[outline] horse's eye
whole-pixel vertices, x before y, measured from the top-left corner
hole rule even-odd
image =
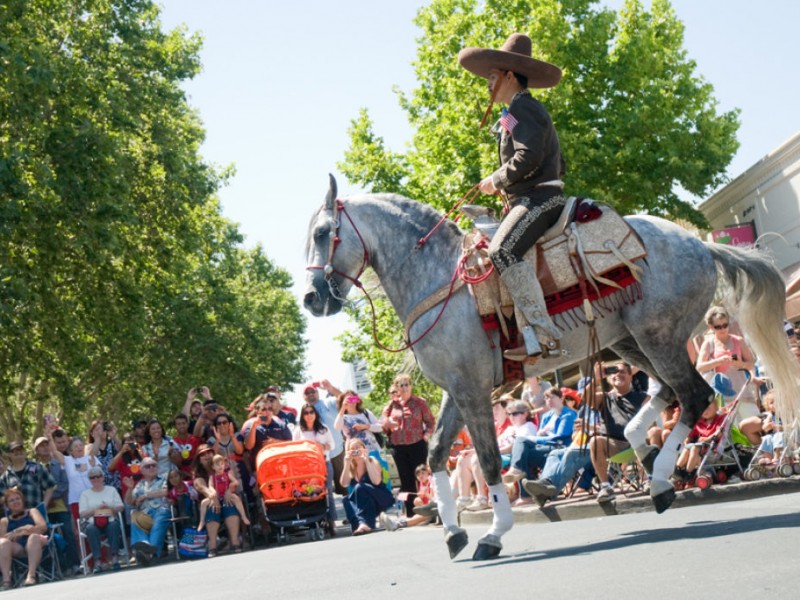
[[[317,229],[314,234],[314,239],[317,241],[327,237],[330,233],[330,229],[329,226],[324,226]]]

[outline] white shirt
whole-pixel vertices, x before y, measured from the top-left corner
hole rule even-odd
[[[111,486],[105,485],[102,491],[98,492],[91,488],[85,490],[81,493],[79,503],[79,512],[83,513],[90,510],[94,510],[98,508],[104,503],[110,507],[123,507],[123,502],[117,490]]]

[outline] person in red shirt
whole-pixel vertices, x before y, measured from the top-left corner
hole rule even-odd
[[[686,444],[677,461],[675,473],[683,481],[691,480],[695,475],[702,458],[721,430],[725,418],[725,414],[718,414],[718,406],[712,401],[702,414],[699,420],[686,438]]]
[[[202,442],[201,439],[191,434],[189,430],[189,418],[184,413],[179,413],[174,417],[173,422],[176,432],[172,439],[178,447],[181,457],[181,461],[177,468],[188,478],[192,478],[193,470],[192,466],[197,449]]]

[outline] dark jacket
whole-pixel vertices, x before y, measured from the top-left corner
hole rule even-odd
[[[511,201],[516,197],[529,195],[539,184],[561,178],[565,170],[558,137],[550,117],[543,105],[532,97],[527,90],[517,94],[512,100],[508,108],[508,113],[517,123],[512,125],[506,120],[506,128],[499,121],[493,130],[498,133],[500,167],[491,176],[496,188],[503,191]]]

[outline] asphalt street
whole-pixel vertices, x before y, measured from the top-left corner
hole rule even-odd
[[[449,560],[440,527],[427,526],[392,532],[379,532],[356,538],[345,536],[313,542],[304,541],[211,559],[167,564],[146,569],[126,569],[120,573],[77,579],[2,593],[2,598],[128,599],[261,597],[338,599],[409,600],[536,597],[542,599],[587,597],[591,599],[668,599],[797,598],[799,563],[797,545],[800,534],[800,492],[739,501],[674,508],[661,515],[650,512],[597,517],[548,523],[520,524],[504,537],[505,548],[499,558],[489,562],[474,562],[469,558],[486,525],[469,525],[470,545],[455,561]]]

